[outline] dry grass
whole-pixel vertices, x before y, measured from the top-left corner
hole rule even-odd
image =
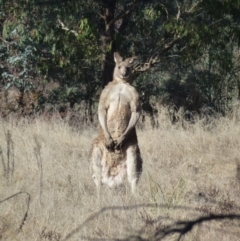
[[[0,134],[0,240],[34,240],[49,241],[72,240],[200,240],[239,240],[240,234],[240,135],[240,122],[238,112],[230,117],[220,118],[206,124],[204,120],[199,120],[194,124],[182,123],[178,125],[171,125],[163,108],[158,116],[159,128],[153,129],[146,127],[138,130],[139,144],[144,162],[143,173],[140,180],[138,193],[133,196],[128,185],[120,190],[111,190],[104,188],[101,199],[97,200],[96,190],[89,173],[89,165],[87,159],[91,141],[97,133],[94,127],[83,127],[76,130],[57,118],[53,121],[46,121],[39,119],[30,122],[25,119],[6,122],[1,121]]]

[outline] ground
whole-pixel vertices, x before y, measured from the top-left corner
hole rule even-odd
[[[153,130],[148,123],[137,128],[139,144],[143,160],[143,172],[139,182],[137,194],[132,195],[128,185],[118,190],[110,190],[105,186],[101,198],[97,199],[96,188],[89,171],[88,154],[92,140],[97,134],[97,128],[93,126],[84,126],[76,128],[57,118],[47,121],[41,118],[31,121],[27,119],[5,121],[1,120],[0,133],[0,240],[48,240],[52,241],[69,240],[207,240],[235,241],[239,240],[240,234],[240,157],[240,116],[237,112],[233,115],[210,120],[203,119],[197,120],[192,124],[186,122],[172,125],[164,109],[159,111],[158,121],[159,127]]]

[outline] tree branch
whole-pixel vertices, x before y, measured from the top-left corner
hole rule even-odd
[[[201,0],[200,1],[192,5],[190,9],[187,11],[185,12],[189,13],[192,13],[195,8],[203,1]]]
[[[120,13],[113,19],[108,23],[108,26],[110,26],[114,24],[115,24],[115,22],[130,14],[131,14],[131,13],[136,5],[137,4],[137,0],[134,0],[133,2],[129,4],[130,8],[128,10],[124,11],[123,11]]]
[[[176,2],[178,8],[178,12],[176,17],[177,21],[179,20],[181,12],[180,7],[177,1]]]
[[[169,43],[164,45],[164,46],[161,51],[155,51],[151,56],[148,61],[142,64],[137,64],[133,69],[133,74],[139,73],[140,72],[144,72],[153,67],[155,64],[160,62],[160,56],[161,56],[170,49],[181,39],[179,35],[178,37],[174,39]]]
[[[12,43],[7,41],[1,37],[0,36],[0,40],[2,40],[5,44],[12,45]]]
[[[78,34],[75,30],[71,30],[63,24],[63,22],[59,19],[58,18],[57,22],[60,26],[62,30],[66,30],[65,31],[73,33],[77,38]]]

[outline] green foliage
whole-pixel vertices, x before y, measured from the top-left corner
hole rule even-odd
[[[33,89],[34,87],[33,79],[37,74],[37,70],[33,68],[33,67],[35,60],[34,51],[35,53],[35,49],[32,45],[27,45],[24,49],[17,45],[13,43],[11,46],[11,55],[8,54],[7,58],[5,60],[6,65],[1,74],[2,80],[6,89],[10,87],[11,86],[15,86],[19,88],[20,90]],[[0,50],[2,54],[9,52],[3,46]]]
[[[72,106],[83,101],[90,103],[96,102],[102,83],[103,61],[102,52],[109,54],[117,50],[124,56],[137,55],[142,62],[147,61],[154,52],[160,52],[160,62],[152,67],[150,71],[141,74],[135,81],[136,87],[142,95],[143,103],[162,98],[166,104],[197,111],[203,106],[210,106],[222,112],[227,111],[233,102],[240,97],[239,70],[239,53],[240,25],[239,21],[240,7],[239,1],[215,0],[205,1],[138,1],[134,2],[127,0],[121,1],[115,0],[111,2],[104,0],[100,1],[90,0],[88,1],[60,1],[58,5],[53,1],[31,2],[21,3],[17,1],[10,2],[4,1],[0,13],[0,76],[1,86],[7,88],[13,85],[24,91],[40,88],[45,92],[45,101],[52,104],[68,103]],[[108,12],[110,4],[114,5],[114,17],[121,15],[122,17],[115,22],[113,30],[108,30],[107,20],[104,14]],[[163,50],[174,40],[179,38],[167,51]],[[48,89],[49,83],[56,83],[55,88]],[[197,105],[193,104],[195,98],[200,100]],[[104,43],[103,36],[111,40]]]

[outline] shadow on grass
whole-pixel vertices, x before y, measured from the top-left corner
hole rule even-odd
[[[142,237],[145,230],[142,228],[138,231],[136,236],[129,236],[123,239],[117,238],[99,238],[87,236],[80,236],[82,239],[87,240],[104,241],[108,240],[117,241],[124,241],[135,240],[139,241],[156,240],[161,240],[165,238],[174,234],[177,235],[176,240],[179,241],[196,226],[214,221],[233,220],[240,220],[240,213],[238,214],[235,213],[221,214],[208,213],[208,214],[200,216],[198,218],[186,220],[181,220],[175,221],[170,225],[165,226],[161,227],[157,227],[153,232],[150,237],[146,238]],[[81,231],[87,224],[96,219],[108,211],[115,211],[119,210],[124,211],[128,211],[141,208],[168,208],[167,205],[145,204],[141,204],[137,205],[122,207],[118,206],[106,207],[103,208],[99,211],[90,216],[82,223],[76,228],[69,232],[66,237],[61,240],[65,240],[64,241],[68,240]],[[179,206],[176,206],[171,208],[177,210],[190,210],[199,211],[195,208]],[[165,217],[159,216],[157,220],[153,220],[152,222],[157,222],[160,220],[169,219]]]

